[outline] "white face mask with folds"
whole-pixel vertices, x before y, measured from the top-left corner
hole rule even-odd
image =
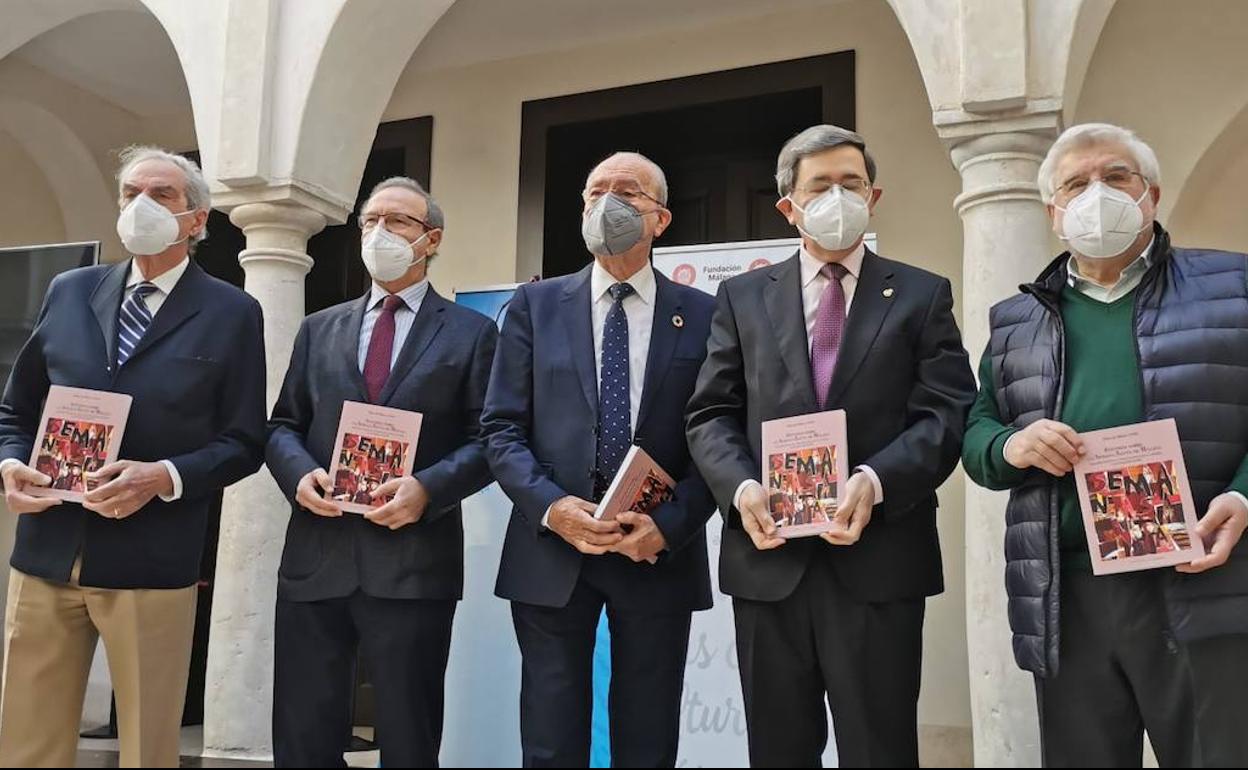
[[[427,259],[427,255],[415,259],[413,248],[427,238],[428,232],[424,233],[415,242],[410,242],[398,235],[388,231],[383,224],[379,223],[364,237],[361,246],[361,255],[363,263],[374,280],[385,283],[399,279],[412,267]]]
[[[851,247],[863,236],[869,223],[870,211],[868,204],[860,195],[846,190],[839,185],[835,185],[809,202],[805,208],[800,206],[789,196],[790,201],[794,208],[802,214],[802,223],[798,225],[799,231],[816,242],[822,248],[831,251],[842,251]]]
[[[161,253],[171,246],[184,240],[177,237],[179,230],[178,218],[197,213],[193,210],[175,215],[162,205],[149,197],[145,192],[136,197],[120,212],[117,223],[117,233],[123,244],[129,253],[136,256],[149,256]]]
[[[1148,194],[1150,187],[1146,184],[1144,191],[1138,199],[1133,200],[1125,193],[1096,180],[1064,207],[1054,206],[1063,213],[1062,232],[1059,236],[1075,254],[1092,259],[1112,259],[1124,253],[1143,230],[1152,225],[1146,222],[1140,205]]]

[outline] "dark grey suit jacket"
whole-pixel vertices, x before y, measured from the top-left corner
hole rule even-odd
[[[269,425],[267,464],[293,507],[279,574],[278,597],[292,601],[315,601],[347,596],[359,589],[371,597],[397,599],[459,599],[463,589],[463,540],[460,501],[491,482],[479,421],[497,338],[495,322],[480,314],[447,301],[430,287],[379,399],[381,405],[424,414],[413,472],[432,497],[429,507],[420,522],[392,531],[354,514],[326,519],[292,503],[299,480],[313,469],[330,467],[344,401],[368,402],[364,380],[358,366],[359,336],[368,296],[315,313],[304,320],[296,338],[291,363]]]

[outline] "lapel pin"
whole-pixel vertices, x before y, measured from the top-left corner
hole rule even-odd
[[[882,293],[883,297],[887,298],[891,298],[895,293],[893,288],[889,287],[884,289]]]
[[[678,329],[684,327],[684,318],[679,314],[675,314],[677,315],[673,315],[671,321],[673,326]]]

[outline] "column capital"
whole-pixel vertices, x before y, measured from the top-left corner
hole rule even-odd
[[[938,132],[948,145],[951,159],[963,179],[963,191],[955,200],[955,207],[961,215],[972,207],[991,201],[1023,200],[1041,202],[1037,179],[1038,168],[1058,132],[1060,114],[1053,112],[1018,112],[991,118],[981,116],[944,122],[936,121]]]
[[[354,211],[355,201],[339,197],[327,190],[319,189],[298,180],[290,179],[251,186],[232,187],[215,180],[211,185],[213,207],[230,214],[237,207],[258,203],[268,203],[297,206],[316,212],[324,218],[325,223],[342,224]]]
[[[238,255],[239,262],[245,268],[258,261],[285,263],[305,274],[312,268],[313,260],[306,252],[307,239],[323,229],[327,222],[326,217],[320,212],[292,202],[272,202],[263,201],[237,204],[229,211],[230,221],[242,230],[247,239],[247,248]]]

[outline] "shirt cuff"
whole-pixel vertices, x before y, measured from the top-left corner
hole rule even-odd
[[[761,483],[753,479],[747,479],[740,484],[735,492],[732,500],[733,504],[733,507],[740,511],[740,499],[745,490],[751,485],[757,485],[761,487]]]
[[[183,494],[183,485],[181,477],[175,465],[169,460],[162,460],[161,462],[167,469],[172,481],[173,491],[171,495],[159,495],[160,499],[164,502],[168,503],[180,500]]]
[[[1001,457],[999,458],[1003,464],[1010,464],[1005,459],[1008,447],[1015,437],[1019,436],[1019,431],[1015,431],[1009,435],[1007,439],[1001,444]]]
[[[871,467],[865,465],[861,465],[854,468],[854,472],[862,472],[868,476],[872,483],[874,490],[874,500],[873,505],[877,506],[883,503],[884,495],[881,482],[877,474]]]
[[[1231,490],[1226,493],[1231,495],[1242,504],[1247,511],[1248,509],[1248,497],[1237,491]],[[0,463],[0,471],[2,471],[5,463]],[[9,462],[7,460],[3,462]]]
[[[549,520],[553,509],[553,505],[547,509],[542,518],[540,524],[543,529],[549,529]]]

